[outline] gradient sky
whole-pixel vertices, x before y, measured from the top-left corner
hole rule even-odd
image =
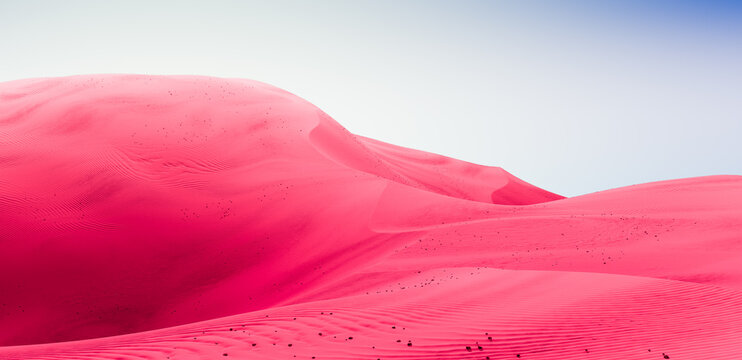
[[[650,181],[715,174],[742,175],[742,2],[700,1],[250,1],[1,1],[0,6],[0,80],[93,73],[189,74],[249,78],[276,85],[309,100],[356,134],[486,165],[501,166],[532,184],[569,196]]]

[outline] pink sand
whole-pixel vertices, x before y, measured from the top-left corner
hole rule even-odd
[[[534,187],[500,168],[482,166],[353,135],[313,105],[285,91],[256,81],[188,76],[99,75],[0,82],[0,359],[104,358],[200,359],[204,358],[275,359],[637,359],[741,359],[742,350],[742,176],[717,176],[650,183],[568,198]]]

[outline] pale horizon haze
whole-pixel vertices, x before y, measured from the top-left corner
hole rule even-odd
[[[313,102],[353,133],[402,146],[424,150],[483,165],[498,166],[535,185],[569,197],[612,188],[653,181],[707,175],[742,175],[742,3],[731,1],[181,1],[2,1],[0,8],[0,82],[24,78],[106,73],[181,74],[253,79],[275,85]]]

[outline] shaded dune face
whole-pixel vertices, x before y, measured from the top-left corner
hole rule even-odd
[[[100,75],[14,81],[0,84],[0,346],[0,358],[83,357],[208,358],[227,356],[261,359],[296,358],[338,359],[375,358],[418,359],[579,358],[598,353],[602,359],[698,358],[703,354],[732,359],[742,357],[742,319],[735,310],[742,302],[742,177],[730,176],[694,178],[633,186],[567,199],[524,182],[501,168],[482,166],[354,135],[313,105],[285,91],[256,81],[186,76]]]
[[[357,243],[383,242],[388,235],[377,236],[365,226],[377,196],[390,181],[452,196],[494,192],[511,180],[503,171],[471,165],[461,166],[454,160],[432,155],[427,156],[455,173],[426,178],[424,173],[408,175],[398,170],[401,161],[389,162],[310,103],[279,89],[253,81],[190,77],[96,76],[5,83],[2,88],[2,214],[3,268],[6,278],[3,315],[9,322],[28,325],[28,330],[8,329],[0,338],[7,343],[55,341],[117,334],[207,319],[266,307],[329,276],[341,259],[355,253],[352,261],[361,264],[367,255],[361,254]],[[457,165],[480,183],[443,183],[456,177]],[[420,161],[412,157],[408,162],[416,167]],[[490,185],[476,177],[485,174]]]

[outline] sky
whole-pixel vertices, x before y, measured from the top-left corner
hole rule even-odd
[[[74,1],[0,0],[0,80],[99,73],[187,74],[254,79],[283,88],[310,101],[354,133],[403,146],[428,151],[483,165],[499,166],[530,183],[569,197],[638,183],[686,177],[723,174],[742,175],[742,1],[413,1],[409,0],[387,1]]]

